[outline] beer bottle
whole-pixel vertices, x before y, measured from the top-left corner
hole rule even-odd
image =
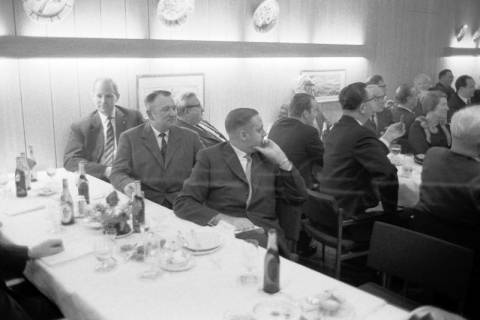
[[[79,164],[79,175],[77,183],[78,193],[79,196],[83,196],[84,197],[87,204],[89,204],[89,184],[85,171],[85,161],[80,161]]]
[[[27,160],[28,166],[29,164],[31,179],[31,181],[34,182],[38,181],[37,174],[37,172],[35,168],[37,162],[36,162],[32,145],[30,145],[29,148],[29,156]]]
[[[267,293],[273,294],[280,290],[279,281],[280,261],[278,248],[277,241],[277,234],[275,229],[269,229],[268,234],[267,251],[265,256],[264,267],[264,279],[263,290]]]
[[[30,168],[28,164],[27,158],[25,152],[22,152],[20,155],[22,162],[23,169],[25,173],[25,178],[27,190],[30,190],[31,188],[31,179]]]
[[[16,196],[19,197],[25,197],[27,196],[26,177],[25,172],[23,166],[23,161],[21,157],[16,157],[16,165],[15,176]]]
[[[145,206],[143,193],[141,190],[141,183],[138,179],[135,182],[135,191],[132,195],[132,225],[133,231],[138,233],[141,232],[141,228],[145,223]]]
[[[70,225],[74,223],[74,211],[73,200],[68,187],[68,180],[64,178],[62,181],[63,190],[60,198],[61,220],[61,224],[64,225]]]

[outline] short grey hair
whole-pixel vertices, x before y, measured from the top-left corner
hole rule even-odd
[[[110,86],[112,86],[115,96],[116,94],[117,100],[120,96],[117,84],[110,78],[97,78],[94,82],[93,84],[92,91],[94,91],[97,84],[100,83],[108,83],[112,85]]]
[[[196,98],[198,99],[197,95],[193,92],[186,92],[181,95],[176,103],[177,105],[177,112],[178,116],[181,116],[185,114],[188,106],[187,106],[186,102],[190,99],[195,97]]]
[[[480,140],[480,104],[475,106],[467,107],[455,112],[451,120],[451,133],[453,138],[460,140],[465,144],[470,145],[474,144],[478,144]]]
[[[165,97],[171,97],[171,92],[164,90],[157,90],[152,92],[145,97],[144,102],[147,112],[150,112],[151,110],[151,103],[155,100],[157,96],[161,95]]]

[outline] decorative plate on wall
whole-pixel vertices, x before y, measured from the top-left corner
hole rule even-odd
[[[37,22],[48,23],[59,21],[68,15],[71,11],[73,7],[75,0],[23,0],[23,7],[26,14],[33,20]]]
[[[267,32],[271,30],[276,24],[278,20],[279,14],[279,5],[277,0],[264,0],[255,10],[253,16],[253,20],[254,26],[256,31],[261,32]]]
[[[157,15],[162,22],[168,26],[177,26],[181,25],[185,23],[187,19],[189,14],[194,11],[194,0],[159,0],[157,10]]]

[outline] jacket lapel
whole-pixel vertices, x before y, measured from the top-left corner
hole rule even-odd
[[[229,143],[227,142],[224,147],[222,151],[223,151],[225,161],[227,165],[236,176],[247,184],[248,184],[248,182],[245,174],[238,158],[235,152]]]
[[[89,130],[89,135],[93,141],[94,142],[90,145],[94,145],[95,151],[91,154],[96,154],[97,156],[95,160],[99,163],[103,154],[104,146],[104,137],[103,130],[100,117],[97,110],[91,115],[91,118]]]
[[[115,118],[116,138],[116,140],[118,143],[120,134],[126,130],[127,125],[127,121],[126,116],[122,110],[120,108],[116,107],[115,106],[116,113]]]
[[[181,132],[179,131],[177,127],[174,126],[169,129],[169,132],[167,146],[167,150],[165,162],[165,167],[167,167],[177,151],[181,146],[180,145]]]
[[[157,140],[151,127],[150,122],[147,121],[144,125],[144,130],[142,136],[142,141],[147,149],[150,151],[162,168],[164,163],[161,155]]]

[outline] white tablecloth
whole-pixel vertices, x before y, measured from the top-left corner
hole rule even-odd
[[[260,286],[240,286],[237,278],[243,272],[241,241],[234,238],[230,231],[221,227],[216,228],[225,241],[223,247],[213,254],[195,257],[195,266],[188,271],[174,273],[164,272],[158,279],[149,281],[139,279],[138,274],[147,267],[135,261],[124,262],[120,259],[117,267],[109,273],[94,272],[96,261],[92,254],[81,251],[92,247],[94,239],[101,236],[99,231],[90,229],[80,223],[66,227],[64,231],[54,235],[50,234],[51,224],[50,214],[45,209],[12,216],[0,214],[0,219],[4,224],[2,231],[6,238],[18,244],[31,245],[52,237],[61,237],[65,244],[64,262],[47,263],[41,260],[29,263],[25,272],[26,276],[45,294],[57,303],[68,319],[108,320],[139,319],[145,320],[152,319],[222,319],[228,310],[251,310],[256,303],[273,297],[260,290]],[[295,263],[281,259],[281,293],[273,296],[283,296],[298,301],[307,296],[317,294],[325,290],[332,290],[345,298],[355,311],[353,319],[406,319],[407,313],[388,305],[382,300],[346,284]],[[147,224],[164,226],[165,233],[187,232],[192,229],[199,230],[204,228],[176,218],[172,211],[146,200]],[[111,186],[90,176],[90,188],[92,196],[104,195],[113,190]],[[35,186],[42,186],[47,178],[40,173],[40,181],[34,185],[30,198],[36,198],[37,202],[51,208],[52,198],[35,196]],[[69,177],[72,194],[75,194],[74,175],[60,169],[55,177],[59,186],[61,176]],[[118,244],[135,241],[137,234],[127,238],[116,240]],[[258,257],[258,269],[262,271],[263,248]]]

